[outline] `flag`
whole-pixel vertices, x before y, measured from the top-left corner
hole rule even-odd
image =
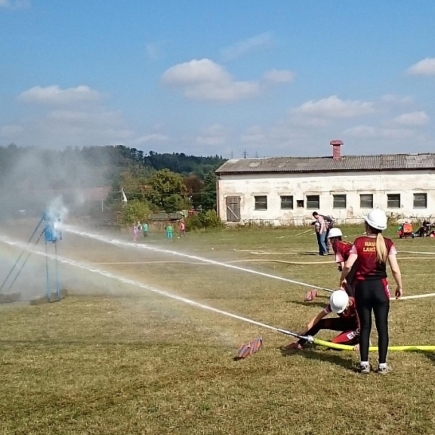
[[[127,198],[125,194],[124,189],[121,190],[122,196],[122,201],[126,203],[127,202]]]

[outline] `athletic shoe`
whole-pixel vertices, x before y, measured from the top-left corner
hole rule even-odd
[[[302,350],[302,345],[296,342],[288,344],[284,348],[284,350]]]
[[[380,374],[385,375],[392,371],[392,370],[391,366],[387,365],[386,367],[378,367],[377,373]]]
[[[359,372],[362,374],[370,374],[371,369],[370,364],[360,364],[359,368]]]

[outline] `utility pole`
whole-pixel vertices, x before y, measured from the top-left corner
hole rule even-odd
[[[243,154],[243,158],[246,159],[247,157],[247,151],[248,150],[244,149]]]

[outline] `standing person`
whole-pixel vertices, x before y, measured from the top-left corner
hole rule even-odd
[[[142,225],[142,229],[144,239],[146,236],[147,238],[148,232],[148,224],[149,223],[145,222]]]
[[[313,212],[312,216],[316,219],[315,226],[316,234],[319,250],[319,255],[328,255],[328,250],[326,244],[326,226],[325,219],[317,212]]]
[[[168,225],[166,227],[166,236],[167,238],[172,239],[173,237],[173,228],[171,224],[172,223],[168,223]]]
[[[136,221],[133,225],[133,241],[136,242],[137,242],[139,232],[140,228],[139,230],[140,223],[138,221],[136,224]]]
[[[329,253],[330,245],[329,234],[331,229],[333,229],[334,225],[334,221],[332,217],[328,215],[326,216],[322,215],[325,221],[326,229],[325,241],[327,249],[328,255]]]
[[[180,220],[179,225],[179,238],[184,237],[185,237],[185,229],[186,229],[185,225],[184,220]]]
[[[378,348],[379,356],[378,373],[385,374],[391,369],[386,362],[389,342],[388,321],[390,298],[386,269],[387,262],[389,263],[397,288],[395,293],[396,299],[400,298],[403,294],[401,274],[396,257],[397,251],[391,239],[384,238],[381,232],[387,228],[387,216],[381,209],[372,209],[365,218],[366,235],[357,238],[351,248],[349,257],[345,264],[341,275],[340,284],[345,286],[347,277],[353,265],[358,259],[355,275],[356,284],[355,289],[355,299],[361,326],[360,331],[360,372],[364,374],[370,373],[370,366],[368,358],[370,334],[372,323],[372,310],[374,314],[376,326],[378,333]]]
[[[329,304],[319,313],[309,321],[305,330],[298,334],[302,336],[314,336],[322,329],[327,329],[337,331],[342,331],[339,335],[332,340],[333,343],[358,345],[359,339],[359,320],[356,308],[356,304],[354,298],[349,296],[344,290],[336,290],[331,294]],[[284,347],[285,350],[294,349],[302,349],[306,342],[303,338]],[[324,319],[329,313],[335,313],[339,317]]]

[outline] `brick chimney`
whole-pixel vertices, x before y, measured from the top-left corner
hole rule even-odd
[[[339,160],[341,157],[340,147],[344,144],[343,143],[341,140],[332,140],[331,142],[330,140],[330,144],[333,148],[333,154],[332,156],[333,160]]]

